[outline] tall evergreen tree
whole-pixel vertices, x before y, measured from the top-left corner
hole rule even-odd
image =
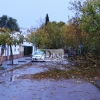
[[[47,13],[46,15],[45,20],[45,24],[46,26],[49,21],[49,17]]]

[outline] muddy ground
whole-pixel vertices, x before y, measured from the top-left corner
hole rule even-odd
[[[48,78],[44,79],[31,79],[28,77],[24,79],[22,77],[23,75],[27,75],[27,76],[38,73],[47,71],[48,69],[49,68],[45,66],[54,67],[55,65],[60,68],[63,69],[63,67],[60,67],[62,66],[58,64],[58,66],[54,63],[48,63],[44,62],[40,63],[41,62],[34,63],[34,62],[29,66],[27,66],[17,69],[4,73],[0,76],[0,100],[100,100],[100,91],[95,85],[95,84],[87,82],[87,81],[82,78],[62,79],[52,79]]]

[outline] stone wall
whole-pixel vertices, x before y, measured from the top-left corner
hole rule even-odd
[[[57,60],[55,59],[59,60],[63,59],[64,55],[64,49],[42,49],[41,50],[45,52],[45,58],[49,60],[52,60],[50,59],[55,60]],[[40,50],[40,49],[39,49],[39,50]]]

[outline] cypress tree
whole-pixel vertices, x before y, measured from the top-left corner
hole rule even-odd
[[[49,21],[49,17],[47,13],[46,15],[45,20],[45,24],[46,26]]]

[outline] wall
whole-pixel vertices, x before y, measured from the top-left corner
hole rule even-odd
[[[24,55],[24,46],[28,46],[32,47],[33,44],[31,43],[25,42],[22,44],[14,46],[16,45],[13,45],[12,48],[13,58],[17,58],[25,56]],[[7,46],[6,44],[6,49],[4,50],[3,61],[11,59],[11,57],[10,54],[11,56],[10,51],[10,46]],[[0,55],[1,53],[1,45],[0,47]]]
[[[13,44],[12,48],[13,58],[17,58],[20,57],[20,50],[19,45],[14,46]],[[11,56],[10,50],[10,46],[6,46],[5,50],[4,51],[3,60],[7,60],[11,59],[10,54]],[[0,55],[1,53],[1,45],[0,47]]]
[[[45,52],[45,55],[46,59],[51,60],[60,60],[64,58],[64,49],[39,49],[37,50],[41,50]]]

